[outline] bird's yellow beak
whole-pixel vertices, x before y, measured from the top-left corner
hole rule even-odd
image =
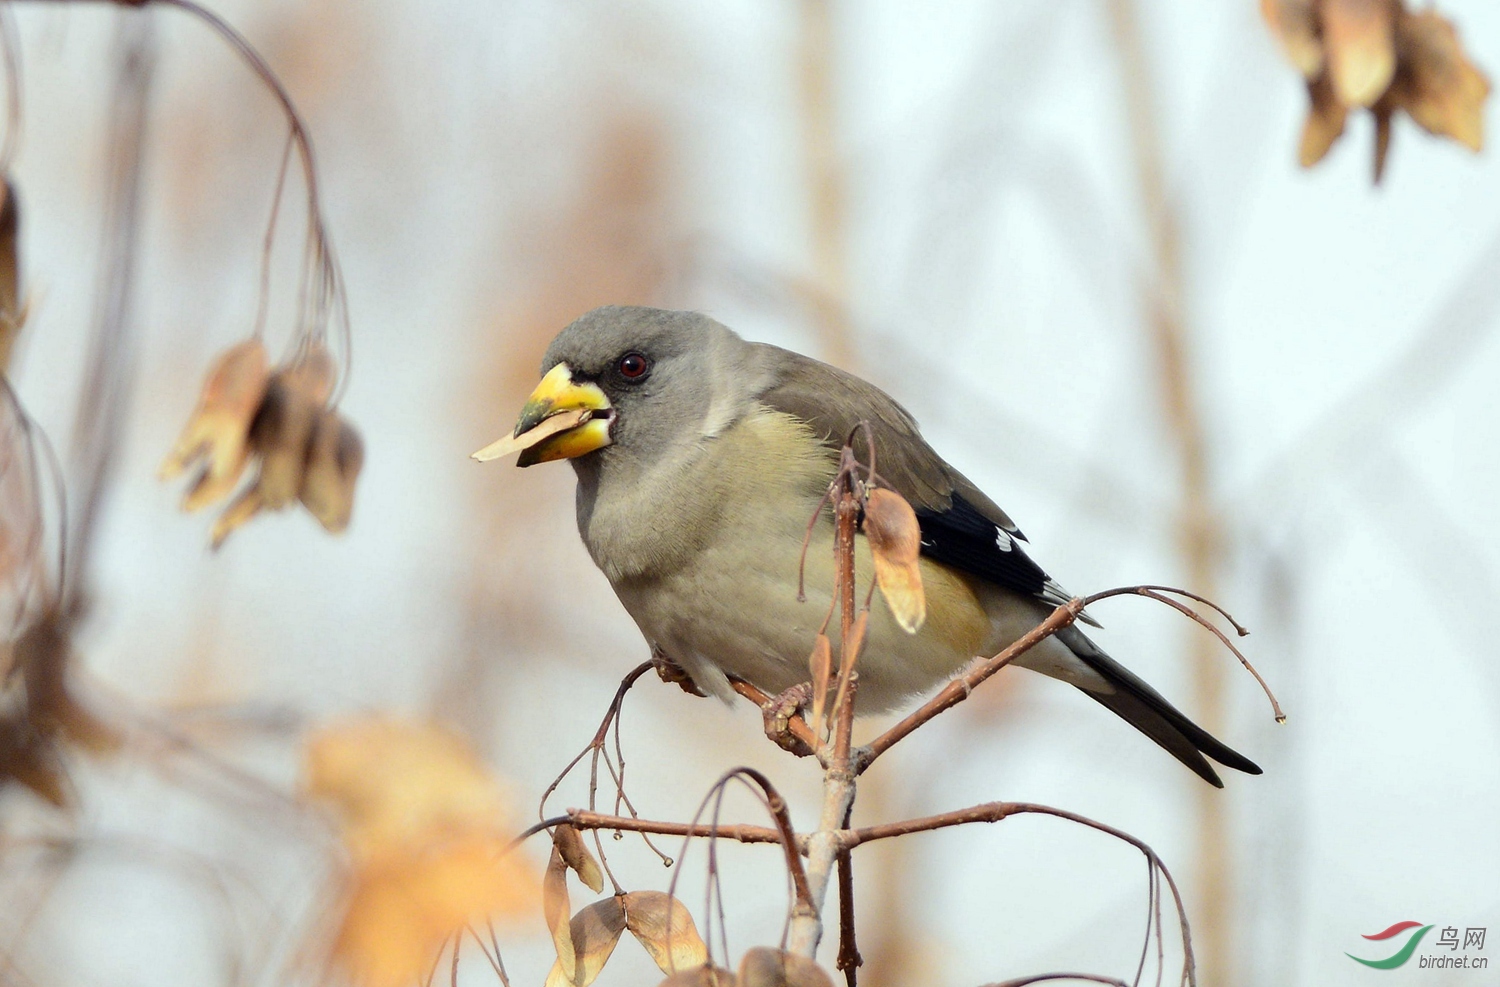
[[[592,383],[576,383],[567,363],[559,363],[546,373],[525,404],[512,434],[472,454],[474,460],[485,462],[519,451],[518,466],[523,467],[554,460],[577,457],[611,444],[610,427],[613,420],[612,406],[600,388]]]

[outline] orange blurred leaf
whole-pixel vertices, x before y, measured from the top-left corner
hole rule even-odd
[[[865,508],[864,531],[872,551],[877,584],[898,624],[909,633],[915,633],[925,621],[926,607],[919,565],[921,540],[919,523],[909,503],[896,492],[885,488],[877,488],[870,492]]]
[[[492,838],[471,836],[433,844],[424,850],[392,853],[356,868],[344,905],[344,914],[334,943],[334,956],[361,987],[405,987],[420,982],[446,941],[470,924],[494,918],[518,918],[533,912],[535,878],[522,857],[502,854],[507,843]]]
[[[471,923],[491,918],[515,918],[531,912],[537,899],[537,878],[523,857],[510,851],[507,805],[499,786],[461,740],[436,727],[368,716],[327,729],[311,738],[304,753],[304,793],[334,808],[353,864],[333,956],[361,987],[402,987],[421,978],[446,940]]]

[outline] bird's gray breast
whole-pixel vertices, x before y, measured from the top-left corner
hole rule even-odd
[[[577,521],[587,549],[647,638],[685,668],[701,688],[723,696],[729,692],[725,671],[759,683],[774,683],[795,675],[822,615],[796,600],[798,560],[804,533],[835,467],[835,458],[799,420],[762,407],[718,434],[681,445],[674,455],[633,470],[580,471]]]

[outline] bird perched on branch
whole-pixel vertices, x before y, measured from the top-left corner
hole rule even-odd
[[[774,694],[808,681],[808,652],[830,603],[835,578],[833,554],[819,549],[806,553],[806,601],[798,602],[799,566],[808,525],[839,466],[839,451],[858,422],[868,422],[881,480],[914,507],[921,531],[920,577],[925,590],[926,619],[914,633],[902,628],[879,595],[874,599],[859,669],[858,712],[886,711],[953,675],[977,657],[998,653],[1070,598],[1025,552],[1022,533],[1006,514],[925,442],[911,416],[881,389],[846,372],[775,346],[749,342],[703,314],[613,305],[587,313],[559,333],[543,358],[541,382],[527,401],[513,434],[474,455],[484,461],[520,449],[519,467],[566,458],[577,470],[577,518],[582,541],[651,645],[681,667],[702,692],[732,700],[731,674]],[[1102,651],[1077,626],[1069,626],[1017,658],[1015,663],[1072,684],[1144,733],[1207,781],[1223,787],[1209,760],[1257,775],[1261,769],[1198,727],[1147,684]],[[857,539],[858,571],[870,580],[870,552],[863,537]],[[831,512],[824,510],[813,543],[826,546],[831,538]]]

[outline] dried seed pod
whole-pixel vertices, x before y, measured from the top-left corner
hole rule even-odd
[[[503,457],[512,453],[526,450],[553,436],[582,424],[593,417],[593,411],[587,408],[564,411],[551,415],[536,426],[518,435],[506,436],[471,454],[471,458],[480,462],[486,462]]]
[[[864,531],[872,551],[877,584],[898,624],[909,633],[915,633],[925,620],[926,607],[920,572],[921,533],[916,515],[906,500],[893,490],[877,488],[871,491],[865,506]]]
[[[1330,76],[1339,99],[1347,106],[1371,107],[1387,89],[1396,71],[1395,24],[1399,9],[1398,0],[1322,0],[1322,29]]]
[[[675,897],[659,891],[636,891],[623,896],[627,928],[647,951],[663,972],[668,974],[700,967],[708,962],[708,951],[687,908]]]
[[[252,519],[263,507],[258,481],[246,489],[219,515],[211,531],[210,545],[213,550],[219,549],[231,533]]]
[[[298,498],[310,457],[309,449],[316,423],[330,396],[335,376],[333,361],[323,346],[317,344],[295,363],[278,370],[270,376],[264,399],[255,417],[251,432],[252,445],[263,457],[258,484],[263,507],[278,511]]]
[[[577,830],[570,825],[563,824],[556,827],[553,833],[554,845],[569,868],[573,870],[584,884],[596,893],[603,892],[603,875],[599,866],[593,855],[588,849]]]
[[[813,960],[783,950],[764,947],[756,947],[746,952],[742,958],[738,980],[738,987],[833,987],[833,980]]]
[[[352,514],[355,485],[363,463],[363,443],[357,431],[334,412],[326,410],[316,418],[307,456],[300,494],[300,500],[328,532],[336,534],[346,529]]]
[[[705,965],[696,969],[676,973],[660,983],[657,987],[738,987],[738,979],[733,972],[723,968],[709,965]]]
[[[544,987],[586,987],[594,981],[611,955],[626,925],[626,919],[621,897],[612,897],[583,908],[567,923],[566,934],[560,937],[558,929],[553,929],[554,943],[559,944],[558,957],[547,977]],[[565,940],[569,944],[565,950],[560,946]]]
[[[1288,58],[1309,81],[1318,77],[1324,67],[1324,57],[1314,0],[1261,0],[1262,16],[1282,46]]]
[[[232,347],[221,356],[207,377],[198,403],[177,442],[162,464],[159,474],[162,479],[171,479],[195,463],[202,462],[205,470],[184,500],[183,509],[191,511],[221,499],[232,490],[242,474],[248,458],[248,439],[252,421],[266,391],[268,376],[265,348],[259,339],[251,339]]]
[[[1299,148],[1299,161],[1302,167],[1310,167],[1320,161],[1344,132],[1349,109],[1336,95],[1328,76],[1324,74],[1308,84],[1310,105]]]
[[[830,641],[826,634],[819,632],[809,659],[809,665],[813,690],[812,700],[811,719],[814,736],[822,740],[822,727],[832,668]]]
[[[1466,56],[1452,24],[1434,11],[1425,10],[1412,14],[1403,14],[1397,26],[1397,47],[1400,54],[1400,67],[1391,94],[1394,102],[1408,113],[1418,125],[1433,135],[1450,137],[1477,153],[1483,146],[1483,105],[1490,91],[1488,79]]]

